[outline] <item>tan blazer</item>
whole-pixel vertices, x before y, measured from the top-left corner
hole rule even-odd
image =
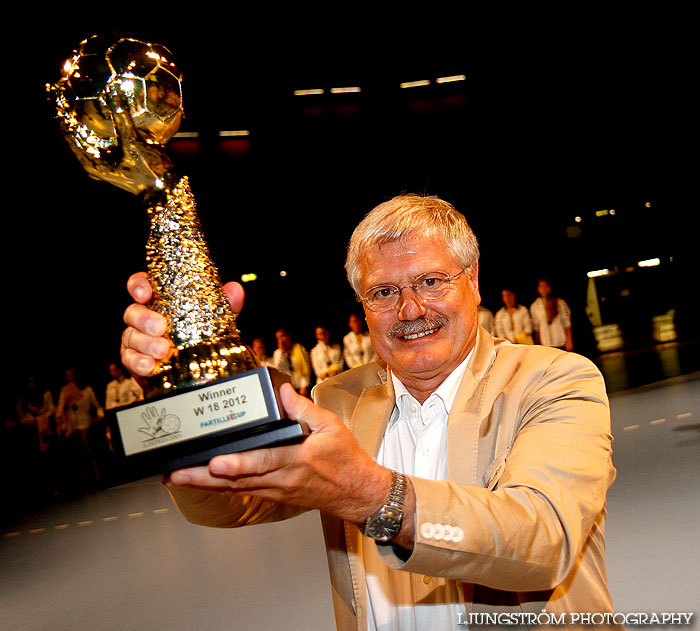
[[[383,545],[383,555],[389,566],[425,575],[449,577],[461,582],[468,612],[541,613],[543,609],[552,614],[614,611],[608,589],[604,552],[605,495],[616,474],[611,462],[610,417],[603,379],[593,364],[580,356],[540,346],[522,346],[495,339],[480,328],[477,343],[448,420],[448,481],[432,481],[411,477],[416,496],[416,536],[414,552],[404,564]],[[372,363],[327,380],[314,391],[316,402],[344,419],[366,452],[375,457],[394,406],[394,392],[384,364]],[[367,629],[366,584],[360,553],[361,536],[357,527],[322,513],[337,626],[344,630]],[[227,527],[284,519],[303,510],[232,495],[183,490],[172,493],[186,519],[203,525]],[[420,526],[427,521],[459,526],[465,534],[458,543],[425,537]]]

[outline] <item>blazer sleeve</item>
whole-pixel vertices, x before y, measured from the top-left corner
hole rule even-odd
[[[255,497],[228,492],[215,492],[183,487],[184,488],[167,488],[175,504],[186,519],[192,523],[205,526],[223,528],[232,528],[284,520],[303,513],[307,509],[280,504]]]
[[[416,496],[416,524],[415,547],[410,557],[403,563],[387,545],[379,551],[390,566],[408,571],[451,578],[508,591],[530,591],[552,589],[567,579],[603,512],[606,493],[616,474],[612,465],[609,409],[602,376],[591,362],[571,353],[559,353],[536,375],[519,386],[517,409],[503,404],[503,398],[487,392],[482,394],[481,403],[491,400],[491,409],[481,417],[481,423],[494,421],[494,414],[505,427],[512,420],[503,417],[517,415],[512,443],[496,487],[461,486],[449,480],[433,481],[411,477]],[[458,526],[464,534],[459,542],[440,540],[425,535],[420,526],[430,520]],[[515,387],[507,382],[485,386],[498,388]]]

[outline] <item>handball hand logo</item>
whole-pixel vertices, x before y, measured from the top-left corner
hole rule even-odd
[[[174,414],[167,414],[164,407],[160,411],[154,406],[150,406],[140,415],[146,426],[139,428],[139,431],[145,433],[153,439],[177,433],[180,429],[181,423],[180,419]]]

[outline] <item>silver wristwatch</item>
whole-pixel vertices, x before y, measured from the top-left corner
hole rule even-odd
[[[402,474],[392,470],[392,482],[389,494],[384,504],[377,513],[369,517],[360,529],[363,535],[370,537],[378,541],[385,542],[395,536],[400,531],[403,514],[403,506],[407,491],[407,478]]]

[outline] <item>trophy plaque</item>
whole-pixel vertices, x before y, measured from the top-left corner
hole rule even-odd
[[[168,48],[128,37],[103,38],[95,36],[83,41],[63,67],[60,80],[47,88],[65,139],[88,174],[143,198],[151,225],[146,247],[147,270],[154,294],[149,307],[168,318],[171,352],[145,381],[145,400],[107,413],[112,445],[118,462],[116,480],[120,482],[206,463],[215,455],[301,441],[309,430],[301,423],[285,418],[277,393],[288,375],[260,365],[252,351],[243,343],[200,226],[195,201],[187,177],[177,178],[163,147],[179,127],[182,116],[181,74]]]

